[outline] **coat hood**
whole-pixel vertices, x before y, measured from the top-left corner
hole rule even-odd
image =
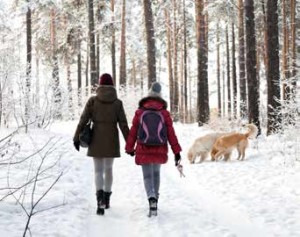
[[[117,93],[115,87],[111,86],[104,85],[100,85],[97,89],[96,92],[97,96],[96,94],[97,99],[98,99],[103,102],[110,103],[114,102],[117,98]]]
[[[150,109],[154,109],[159,110],[168,108],[167,107],[167,102],[163,99],[161,97],[153,96],[149,96],[144,98],[139,101],[139,107],[142,108]]]

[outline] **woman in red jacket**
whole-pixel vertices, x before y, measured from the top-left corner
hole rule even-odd
[[[139,104],[139,108],[136,112],[132,122],[132,126],[129,133],[125,149],[127,153],[133,156],[135,155],[135,163],[142,166],[144,184],[149,203],[150,210],[149,215],[157,215],[157,202],[159,194],[160,178],[160,166],[168,161],[168,144],[162,141],[162,144],[149,144],[140,139],[141,119],[144,115],[146,111],[156,111],[162,117],[163,125],[157,126],[152,126],[154,128],[160,128],[162,132],[165,128],[165,133],[166,141],[168,141],[175,156],[175,165],[177,166],[181,158],[180,154],[181,150],[181,146],[179,145],[178,140],[173,127],[173,122],[169,112],[167,109],[167,102],[161,98],[161,86],[158,82],[154,82],[151,87],[148,96],[140,100]],[[146,130],[146,138],[153,134],[161,133],[159,132]],[[158,134],[158,139],[163,140]],[[162,138],[165,135],[161,134]],[[152,121],[155,119],[149,119]],[[151,130],[151,126],[148,129]]]

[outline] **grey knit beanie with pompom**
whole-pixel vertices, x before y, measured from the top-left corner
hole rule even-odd
[[[149,96],[156,96],[161,97],[161,87],[160,83],[156,82],[153,82],[150,88],[149,92]]]

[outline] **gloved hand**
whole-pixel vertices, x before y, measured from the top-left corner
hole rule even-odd
[[[133,152],[126,152],[128,155],[133,156],[135,155],[135,151],[131,151]]]
[[[181,157],[180,153],[176,153],[178,154],[175,154],[175,166],[177,166],[181,160]]]
[[[74,141],[73,143],[76,150],[79,151],[80,149],[80,142],[78,141]]]

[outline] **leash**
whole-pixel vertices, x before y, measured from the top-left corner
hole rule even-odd
[[[181,179],[183,177],[185,177],[185,176],[183,172],[183,167],[180,163],[180,160],[177,166],[176,166],[178,171],[179,171]]]

